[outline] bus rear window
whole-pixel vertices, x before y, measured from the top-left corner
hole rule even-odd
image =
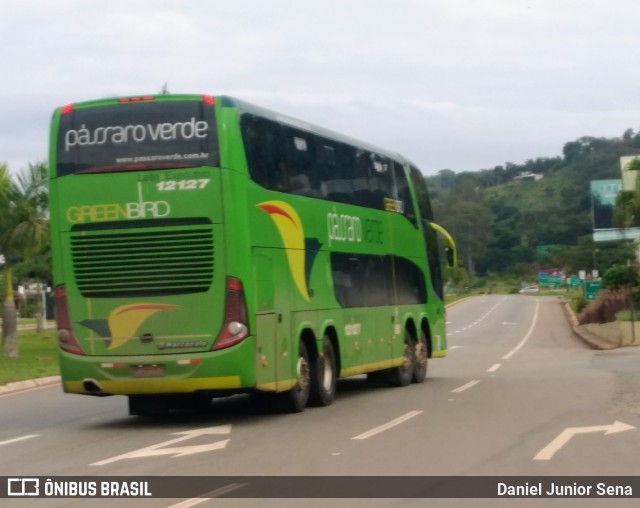
[[[214,105],[202,101],[151,101],[136,103],[126,103],[74,109],[61,115],[57,143],[57,177],[69,174],[207,166],[219,166],[219,156]]]

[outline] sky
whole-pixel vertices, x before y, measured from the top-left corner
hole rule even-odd
[[[619,137],[629,128],[640,131],[640,2],[633,0],[159,0],[1,0],[0,5],[0,159],[14,172],[48,158],[49,121],[56,107],[89,99],[159,93],[165,84],[172,93],[228,94],[405,155],[429,176],[441,170],[472,171],[543,157],[561,156],[564,144],[584,136]]]

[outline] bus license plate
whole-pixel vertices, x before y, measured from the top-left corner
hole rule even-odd
[[[165,369],[163,365],[139,365],[134,367],[133,372],[134,377],[139,378],[162,377],[165,375]]]

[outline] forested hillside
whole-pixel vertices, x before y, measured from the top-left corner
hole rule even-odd
[[[520,276],[532,275],[540,268],[555,266],[571,271],[596,268],[603,270],[614,263],[624,263],[631,254],[631,246],[618,242],[594,243],[591,239],[592,228],[590,182],[595,180],[620,178],[620,156],[640,154],[640,134],[629,129],[619,138],[612,139],[583,137],[564,145],[562,157],[532,159],[523,164],[508,164],[474,172],[457,173],[446,169],[427,179],[432,197],[436,220],[451,232],[458,244],[460,263],[472,276],[494,274]]]

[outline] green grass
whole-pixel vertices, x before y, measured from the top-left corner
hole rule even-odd
[[[448,305],[455,302],[455,301],[466,298],[470,296],[476,296],[472,294],[458,293],[447,293],[445,296],[445,305]]]
[[[635,308],[632,316],[631,309],[624,309],[617,313],[616,317],[618,321],[640,321],[640,309]]]
[[[59,375],[56,330],[48,330],[42,334],[34,331],[18,331],[19,354],[18,358],[7,358],[0,353],[0,386],[17,381]]]

